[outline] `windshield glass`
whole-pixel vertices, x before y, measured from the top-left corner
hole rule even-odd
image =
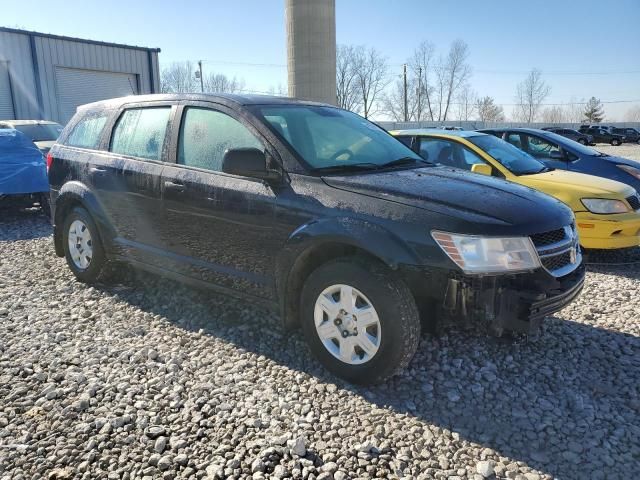
[[[22,132],[34,142],[41,141],[56,141],[63,128],[60,124],[31,124],[29,125],[16,125],[15,129]]]
[[[426,163],[417,154],[379,127],[354,113],[332,107],[296,105],[262,106],[257,110],[267,125],[286,141],[298,153],[311,169],[333,169],[361,167],[368,169],[375,169],[391,162],[401,161],[403,165],[413,166]]]
[[[538,173],[545,171],[548,168],[543,164],[528,154],[507,142],[492,135],[480,135],[467,138],[469,141],[483,150],[499,162],[512,173],[516,175],[522,175]]]
[[[563,147],[569,148],[573,150],[580,155],[586,155],[597,156],[602,154],[596,150],[589,147],[585,146],[580,143],[567,138],[568,137],[561,136],[551,132],[546,132],[546,136],[551,140],[557,143]]]

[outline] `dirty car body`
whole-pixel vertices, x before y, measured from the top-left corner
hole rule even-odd
[[[451,322],[480,321],[493,330],[534,331],[545,316],[563,307],[579,293],[585,276],[572,212],[561,203],[541,193],[505,181],[429,164],[380,128],[357,115],[326,105],[275,97],[224,95],[153,95],[99,102],[81,108],[50,152],[50,181],[54,203],[53,220],[57,255],[65,255],[65,219],[77,205],[89,210],[108,256],[187,282],[204,285],[278,308],[287,328],[306,322],[304,295],[313,274],[343,257],[356,257],[399,285],[406,286],[426,323],[436,326]],[[531,266],[466,272],[446,242],[485,239],[498,242],[497,238],[529,248]],[[122,154],[121,128],[132,114],[140,120],[147,109],[161,109],[163,130],[136,155]],[[188,142],[192,135],[202,146],[207,130],[196,118],[222,115],[234,120],[234,140],[210,152],[191,151]],[[264,155],[266,166],[254,174],[229,169],[232,155],[242,160],[238,164],[253,165],[257,154]],[[94,131],[93,142],[75,138],[78,130]],[[500,256],[506,264],[513,258]]]

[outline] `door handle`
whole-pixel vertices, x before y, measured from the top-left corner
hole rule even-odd
[[[165,189],[172,190],[180,192],[184,192],[185,188],[184,184],[176,182],[170,181],[165,181],[164,184]]]
[[[91,167],[90,170],[91,173],[98,174],[106,173],[107,170],[103,168],[95,167]]]

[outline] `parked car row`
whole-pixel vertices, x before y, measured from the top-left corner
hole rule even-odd
[[[107,279],[113,263],[124,262],[187,283],[205,286],[278,309],[286,328],[301,327],[312,352],[330,371],[350,381],[363,384],[384,381],[407,365],[417,348],[421,330],[475,324],[494,334],[536,332],[545,317],[569,304],[581,291],[585,275],[583,248],[623,248],[640,244],[640,163],[602,154],[551,131],[497,128],[486,133],[428,129],[387,132],[362,117],[332,106],[277,97],[226,95],[151,95],[115,99],[82,106],[46,154],[55,250],[79,280],[90,283]]]

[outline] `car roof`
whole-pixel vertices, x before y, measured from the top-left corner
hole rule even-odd
[[[224,104],[249,105],[303,105],[324,106],[338,108],[333,105],[281,96],[250,94],[234,94],[218,93],[214,94],[202,93],[186,93],[184,94],[163,94],[135,95],[105,100],[82,105],[79,109],[86,109],[115,108],[128,103],[136,103],[166,101],[196,101],[215,102]]]
[[[419,129],[414,129],[396,130],[389,132],[394,135],[401,136],[407,135],[414,136],[446,136],[467,138],[485,135],[485,133],[476,131],[458,130],[450,130],[432,129],[423,128]]]
[[[51,124],[56,125],[59,123],[55,122],[46,120],[0,120],[0,124],[6,124],[14,126],[28,125],[47,124]]]
[[[544,133],[548,134],[553,132],[547,130],[531,128],[519,127],[509,128],[502,127],[498,128],[494,128],[480,129],[476,131],[481,132],[516,132],[537,134]],[[561,127],[556,127],[559,128]]]

